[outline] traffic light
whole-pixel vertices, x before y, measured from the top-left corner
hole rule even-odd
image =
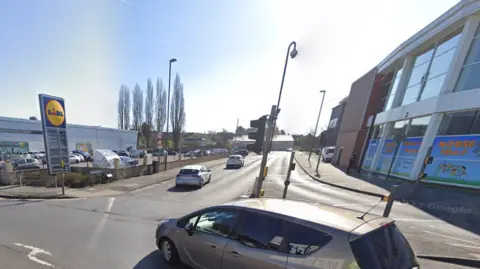
[[[263,116],[258,119],[259,120],[254,120],[250,121],[250,127],[253,128],[257,128],[256,132],[251,132],[248,134],[248,138],[256,141],[252,144],[247,145],[247,149],[258,154],[262,153],[263,144],[265,136],[265,130],[266,126],[267,116]]]

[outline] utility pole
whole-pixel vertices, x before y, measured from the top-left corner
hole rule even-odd
[[[320,93],[322,93],[322,98],[318,115],[312,141],[309,153],[308,160],[310,161],[311,156],[313,149],[317,132],[319,121],[321,114],[323,106],[325,96],[326,92],[325,90],[321,90]]]
[[[238,130],[239,124],[239,120],[237,117],[236,128],[234,132],[234,141],[236,141],[237,136],[236,131]]]
[[[268,127],[263,144],[262,150],[263,154],[263,155],[260,168],[259,175],[256,180],[253,191],[251,196],[254,198],[258,198],[260,194],[261,188],[264,180],[266,176],[266,166],[268,154],[269,150],[270,140],[273,136],[273,130],[274,122],[276,117],[277,107],[273,104],[271,111],[270,116],[268,120]]]

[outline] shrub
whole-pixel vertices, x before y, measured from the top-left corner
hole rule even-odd
[[[79,173],[71,172],[72,173],[65,174],[65,186],[74,187],[83,187],[87,185],[88,183],[88,179],[89,179],[88,175]]]

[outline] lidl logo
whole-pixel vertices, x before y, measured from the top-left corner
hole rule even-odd
[[[45,106],[45,108],[46,118],[51,125],[57,127],[61,126],[65,121],[65,114],[64,109],[62,105],[59,101],[55,100],[49,100]]]

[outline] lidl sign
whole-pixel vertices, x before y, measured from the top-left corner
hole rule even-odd
[[[70,171],[69,162],[69,155],[67,134],[66,121],[65,102],[63,98],[42,94],[39,95],[40,110],[41,114],[45,148],[49,173],[52,174],[66,173]]]
[[[43,106],[42,112],[44,116],[42,119],[45,118],[46,122],[45,122],[48,127],[65,128],[66,126],[66,122],[65,109],[64,100],[60,98],[48,96],[43,95],[41,99]]]

